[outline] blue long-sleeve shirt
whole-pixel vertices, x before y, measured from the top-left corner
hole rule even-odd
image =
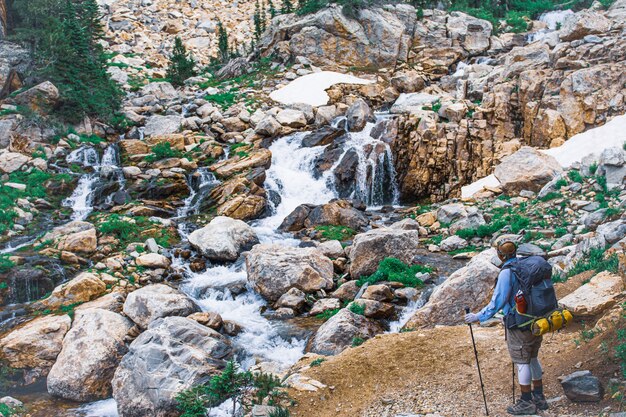
[[[492,298],[489,304],[482,309],[478,314],[478,318],[481,323],[493,317],[497,312],[501,310],[505,316],[515,308],[515,303],[513,291],[514,281],[513,275],[510,269],[503,269],[499,274]],[[510,259],[503,264],[506,265],[515,259]]]

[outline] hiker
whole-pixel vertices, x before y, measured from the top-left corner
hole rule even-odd
[[[510,267],[517,261],[517,247],[515,243],[510,241],[505,241],[498,245],[497,250],[498,256],[503,263],[498,277],[493,296],[489,304],[477,313],[469,313],[465,315],[465,322],[469,324],[475,322],[483,322],[493,317],[501,309],[505,317],[505,326],[507,346],[512,360],[517,366],[518,372],[518,379],[521,391],[521,398],[514,404],[507,408],[508,413],[514,415],[522,415],[535,414],[537,410],[548,410],[548,404],[544,396],[542,379],[543,371],[538,358],[539,349],[542,343],[542,336],[534,336],[529,329],[509,328],[506,318],[515,314],[516,304],[515,298],[517,286],[516,279]]]

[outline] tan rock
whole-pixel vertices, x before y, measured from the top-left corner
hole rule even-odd
[[[59,240],[58,247],[59,250],[77,253],[92,253],[96,251],[97,247],[97,236],[95,228],[91,228],[91,229],[69,234],[63,237]]]
[[[593,277],[588,283],[583,285],[572,293],[560,300],[561,305],[571,311],[574,316],[593,316],[601,313],[615,304],[624,291],[624,283],[623,278],[618,275],[605,271]]]
[[[40,302],[47,308],[55,310],[63,306],[82,303],[90,301],[103,294],[106,290],[106,286],[104,282],[100,280],[97,274],[88,272],[84,272],[67,282],[58,286],[54,289],[49,297]]]
[[[267,169],[270,165],[272,156],[270,151],[266,149],[259,149],[252,152],[246,157],[236,160],[229,159],[214,165],[211,168],[216,174],[222,177],[228,177],[236,173],[245,171],[252,168],[262,167]]]
[[[168,268],[171,262],[168,258],[162,255],[155,253],[149,253],[147,254],[143,254],[136,258],[135,262],[139,266],[151,268]]]

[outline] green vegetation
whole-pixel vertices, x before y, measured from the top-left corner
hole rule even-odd
[[[277,407],[277,408],[269,413],[268,417],[290,417],[290,413],[288,409],[281,407]]]
[[[280,379],[270,374],[260,373],[253,373],[249,371],[240,371],[239,367],[234,361],[229,361],[220,375],[213,376],[208,382],[180,392],[176,398],[178,410],[182,412],[181,417],[205,417],[207,408],[214,407],[228,400],[232,400],[233,406],[232,416],[235,416],[237,403],[241,405],[245,410],[249,410],[253,405],[264,404],[276,406],[282,401],[287,399],[286,394],[281,390],[283,386]]]
[[[591,174],[591,175],[595,175],[596,172],[598,168],[598,164],[594,162],[590,165],[589,170]]]
[[[563,197],[561,193],[554,192],[550,192],[541,198],[540,200],[544,202],[552,200]]]
[[[102,214],[94,214],[97,222],[97,228],[100,233],[116,237],[119,241],[119,247],[125,247],[132,242],[142,242],[151,237],[160,245],[164,247],[170,247],[178,239],[176,233],[169,228],[165,228],[161,223],[155,222],[144,216],[139,216],[131,218],[127,217],[123,217],[117,214],[112,214],[107,216]]]
[[[555,235],[558,239],[559,238],[567,234],[568,233],[566,228],[562,227],[558,227],[556,228],[555,229]]]
[[[151,154],[146,156],[144,160],[151,163],[167,158],[180,157],[182,156],[182,152],[178,150],[172,148],[170,142],[161,142],[151,147]]]
[[[183,43],[181,38],[177,36],[175,42],[167,71],[167,77],[174,86],[183,86],[185,80],[196,75],[195,69],[195,61],[189,52],[188,53]]]
[[[555,185],[556,189],[560,189],[568,185],[567,180],[563,178],[559,178],[556,183]]]
[[[80,122],[86,115],[106,121],[110,121],[120,108],[122,94],[118,87],[110,78],[107,72],[106,58],[101,45],[104,35],[99,7],[96,0],[16,0],[11,3],[10,15],[14,18],[10,37],[27,45],[33,53],[34,61],[34,79],[49,79],[60,91],[60,102],[56,107],[44,110],[53,112],[63,122]]]
[[[531,223],[529,218],[516,213],[508,214],[504,214],[507,212],[497,211],[489,224],[482,225],[477,228],[472,228],[462,229],[456,232],[456,235],[460,237],[468,240],[474,237],[479,237],[481,238],[490,236],[508,226],[510,231],[515,234],[518,233],[528,227]]]
[[[324,358],[318,358],[314,360],[310,363],[311,368],[312,367],[316,367],[321,365],[325,360]]]
[[[416,274],[421,273],[429,273],[433,271],[431,267],[424,265],[415,265],[409,266],[398,259],[389,257],[391,258],[386,258],[380,262],[378,270],[373,275],[362,277],[357,281],[357,285],[361,286],[366,283],[373,284],[383,281],[388,281],[399,282],[409,287],[421,287],[423,284],[422,280],[416,278]]]
[[[613,254],[607,257],[604,256],[606,250],[597,248],[595,249],[591,249],[585,258],[580,259],[568,273],[566,277],[571,277],[586,271],[594,270],[596,274],[603,271],[609,271],[617,274],[619,262],[616,254]]]
[[[351,345],[353,347],[357,347],[362,345],[365,341],[362,337],[356,336],[354,337],[353,337]]]
[[[329,319],[338,313],[341,309],[337,308],[338,309],[334,309],[326,310],[323,312],[315,316],[316,318],[321,319],[325,321]]]
[[[227,109],[234,104],[238,96],[235,92],[229,91],[230,92],[219,93],[205,96],[204,99],[219,106],[223,109]]]
[[[351,312],[355,314],[364,316],[365,314],[365,306],[355,301],[350,304],[348,308]]]
[[[344,226],[330,225],[323,225],[319,226],[315,226],[315,230],[319,232],[323,240],[334,240],[345,241],[350,239],[358,233],[353,229],[349,227]]]
[[[583,183],[583,181],[584,181],[582,176],[578,170],[571,170],[568,172],[568,176],[569,178],[572,182]]]

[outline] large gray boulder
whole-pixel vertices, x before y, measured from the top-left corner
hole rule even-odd
[[[495,177],[500,181],[501,185],[506,192],[513,193],[517,193],[523,190],[528,190],[538,192],[546,184],[557,175],[563,173],[563,169],[555,158],[538,151],[531,147],[525,146],[516,152],[502,159],[501,163],[497,165],[494,171]]]
[[[475,206],[467,206],[457,203],[452,203],[440,207],[437,212],[437,219],[440,223],[449,225],[450,231],[453,234],[462,229],[472,228],[476,228],[486,223],[482,214]]]
[[[149,118],[146,123],[144,131],[145,136],[159,136],[177,133],[181,130],[182,124],[184,119],[179,116],[168,116],[154,115]]]
[[[317,206],[304,204],[299,206],[285,218],[279,227],[279,230],[295,232],[304,229],[312,228],[325,225],[345,226],[357,231],[362,229],[368,225],[369,221],[367,217],[362,211],[355,208],[351,202],[347,200],[333,200],[331,202]]]
[[[560,378],[560,382],[566,395],[571,401],[578,402],[597,402],[603,399],[604,391],[603,387],[599,379],[591,374],[591,372],[587,370],[577,371],[564,377]]]
[[[162,284],[152,284],[129,293],[123,307],[123,312],[127,316],[142,328],[147,328],[152,321],[158,318],[173,316],[186,316],[199,310],[197,306],[191,299],[181,292],[166,285]]]
[[[353,132],[358,132],[363,130],[369,121],[375,121],[374,116],[372,111],[369,106],[363,99],[359,98],[352,105],[348,110],[346,116],[348,129]]]
[[[455,11],[451,12],[446,24],[448,34],[452,41],[453,46],[460,46],[464,49],[471,55],[475,55],[486,51],[490,46],[490,38],[493,27],[491,23],[485,20],[478,19],[461,12]]]
[[[428,302],[414,314],[405,327],[410,328],[432,327],[436,325],[455,325],[463,322],[463,308],[467,306],[474,312],[483,307],[490,300],[493,287],[500,270],[496,265],[497,259],[495,249],[489,249],[476,256],[464,267],[456,271],[442,284],[435,289]]]
[[[407,230],[391,228],[379,228],[355,236],[349,252],[350,268],[350,275],[354,280],[362,276],[373,274],[378,268],[380,261],[388,257],[394,257],[399,259],[403,262],[409,264],[411,263],[419,243],[419,232],[416,230]]]
[[[585,36],[593,34],[602,34],[608,31],[612,22],[601,14],[591,10],[583,10],[575,14],[567,17],[563,23],[559,33],[559,36],[562,41],[572,41],[584,38]]]
[[[50,394],[75,401],[91,401],[108,398],[111,394],[111,382],[114,373],[122,357],[126,352],[125,337],[133,326],[132,322],[119,314],[107,310],[95,308],[78,311],[71,329],[63,339],[63,347],[47,378],[47,387]]]
[[[256,246],[245,255],[249,282],[254,286],[255,290],[268,300],[274,302],[292,288],[296,288],[306,293],[312,293],[322,289],[329,290],[333,288],[333,265],[331,260],[322,254],[319,250],[312,248],[297,248],[271,244],[261,244]]]
[[[379,323],[366,317],[352,312],[348,309],[344,308],[326,322],[318,329],[309,346],[309,351],[319,354],[326,355],[336,355],[352,345],[353,341],[356,337],[366,340],[371,338],[378,334],[384,332]]]
[[[247,250],[259,242],[259,240],[254,230],[249,225],[242,221],[223,216],[217,216],[208,225],[191,233],[188,239],[190,244],[199,251],[206,257],[212,261],[224,262],[227,261],[235,261],[243,251]]]
[[[155,320],[146,331],[134,340],[116,371],[112,382],[113,396],[117,402],[119,412],[121,417],[173,417],[178,416],[175,399],[177,393],[202,382],[222,368],[232,353],[232,349],[228,340],[215,331],[198,323],[192,319],[181,317],[168,317]]]

